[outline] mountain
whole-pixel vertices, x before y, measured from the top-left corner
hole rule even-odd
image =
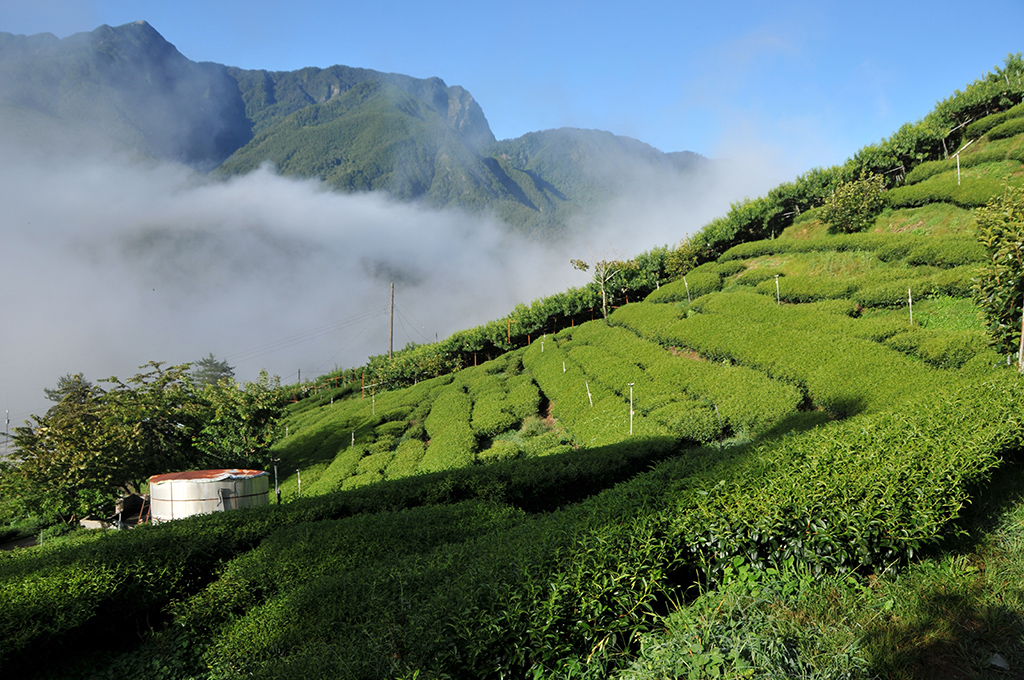
[[[103,26],[90,33],[77,34],[61,40],[49,34],[22,37],[0,32],[0,109],[7,134],[46,140],[55,147],[68,144],[116,148],[135,151],[156,158],[180,161],[202,169],[212,169],[251,137],[251,129],[237,83],[222,65],[190,62],[144,21],[115,28]]]
[[[705,159],[693,153],[666,154],[636,140],[598,131],[564,129],[531,133],[515,140],[496,141],[481,107],[467,90],[435,78],[422,79],[341,65],[285,72],[243,69],[189,60],[147,23],[142,21],[118,27],[105,26],[61,39],[49,34],[26,36],[0,33],[0,121],[6,137],[42,143],[47,149],[112,149],[154,159],[179,161],[221,178],[247,173],[269,162],[283,175],[320,179],[339,192],[384,191],[398,199],[434,206],[493,212],[514,228],[545,234],[560,231],[577,212],[595,209],[653,174],[676,173],[683,178],[702,169]]]

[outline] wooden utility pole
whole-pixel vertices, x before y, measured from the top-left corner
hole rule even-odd
[[[391,283],[390,292],[390,310],[389,333],[389,349],[388,353],[389,361],[393,356],[393,331],[394,309],[394,283]]]

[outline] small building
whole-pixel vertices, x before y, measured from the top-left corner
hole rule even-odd
[[[196,515],[264,505],[268,505],[269,475],[266,471],[235,469],[219,469],[171,473],[151,476],[149,480],[149,492],[151,508],[151,520],[155,523]]]

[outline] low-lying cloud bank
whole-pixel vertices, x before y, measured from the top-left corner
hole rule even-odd
[[[190,362],[212,353],[235,366],[238,379],[253,379],[262,367],[290,382],[344,366],[361,365],[369,355],[387,352],[389,285],[396,282],[396,350],[409,342],[426,342],[501,316],[514,306],[586,282],[568,263],[570,257],[588,257],[588,248],[602,256],[624,257],[678,241],[743,197],[761,194],[780,179],[748,163],[720,164],[699,181],[653,178],[629,196],[612,200],[599,218],[575,227],[576,240],[544,245],[510,233],[496,220],[455,211],[437,211],[395,202],[377,194],[342,195],[328,191],[318,182],[282,178],[267,167],[244,177],[216,183],[181,166],[96,155],[67,157],[7,144],[0,152],[0,250],[4,314],[0,334],[0,408],[10,409],[12,426],[49,407],[42,393],[66,373],[82,372],[90,379],[130,375],[145,361]]]

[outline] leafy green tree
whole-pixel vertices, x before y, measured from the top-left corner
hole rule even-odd
[[[822,220],[830,225],[834,231],[849,233],[861,231],[872,225],[875,217],[881,212],[885,205],[885,188],[883,176],[878,174],[862,174],[860,178],[842,183],[836,188],[834,193],[826,199],[822,211]]]
[[[192,375],[194,380],[199,387],[204,387],[208,385],[215,385],[222,379],[226,378],[230,379],[234,379],[234,368],[230,366],[226,360],[218,360],[211,352],[208,356],[194,363],[192,367]]]
[[[14,498],[22,508],[68,521],[99,510],[124,493],[137,491],[150,475],[180,470],[264,463],[267,449],[277,435],[276,424],[282,406],[278,386],[263,373],[258,381],[240,387],[228,378],[200,390],[195,386],[189,364],[166,367],[160,362],[149,362],[140,373],[124,381],[115,377],[102,381],[112,385],[107,391],[92,387],[80,375],[66,376],[49,393],[63,398],[43,416],[32,416],[33,423],[15,429],[13,464],[0,476],[0,493]]]
[[[211,459],[224,458],[263,465],[269,462],[269,448],[279,436],[278,421],[282,407],[279,378],[269,378],[267,371],[260,371],[259,380],[240,385],[229,379],[224,379],[203,389],[201,396],[209,410],[196,441],[197,448]]]
[[[591,275],[594,282],[600,289],[602,298],[602,310],[604,318],[607,319],[608,296],[607,289],[610,281],[622,270],[623,264],[617,261],[599,260],[594,263]],[[582,260],[576,259],[569,260],[574,268],[581,271],[590,271],[591,265]]]
[[[1019,370],[1024,372],[1024,338],[1022,331],[1024,299],[1024,190],[1008,186],[1001,195],[995,197],[976,211],[977,237],[989,252],[989,262],[975,284],[976,300],[986,318],[991,342],[999,352],[1009,355],[1016,352]]]

